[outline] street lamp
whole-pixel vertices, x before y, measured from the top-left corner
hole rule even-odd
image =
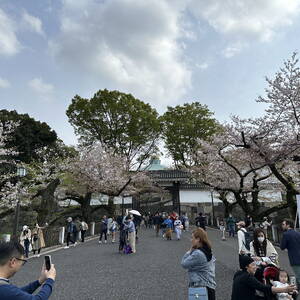
[[[214,189],[212,187],[210,190],[211,194],[211,198],[212,212],[212,225],[214,225],[215,215],[214,206],[214,202],[213,193]]]
[[[13,237],[16,238],[17,232],[17,230],[19,226],[19,221],[20,203],[20,195],[18,195],[18,199],[15,212],[15,216],[13,232]],[[20,179],[21,178],[25,176],[26,176],[26,169],[22,166],[18,166],[17,169],[17,175]]]

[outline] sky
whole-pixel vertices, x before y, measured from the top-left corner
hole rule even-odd
[[[230,121],[230,115],[238,115],[244,118],[262,116],[265,106],[255,101],[259,95],[263,95],[266,87],[265,76],[272,78],[292,53],[299,50],[300,22],[300,0],[119,0],[0,0],[0,109],[15,110],[20,113],[26,113],[38,120],[48,123],[66,144],[75,144],[77,140],[73,129],[68,122],[65,112],[75,94],[89,99],[97,91],[105,88],[133,94],[137,98],[152,105],[162,114],[168,107],[195,101],[205,104],[215,113],[215,118],[222,122]]]

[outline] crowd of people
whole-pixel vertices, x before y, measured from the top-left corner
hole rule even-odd
[[[291,265],[295,274],[295,277],[290,276],[286,270],[280,269],[278,253],[273,245],[267,236],[267,230],[271,223],[265,218],[258,228],[255,228],[251,217],[247,216],[245,221],[236,222],[231,214],[226,223],[228,231],[230,236],[234,237],[237,225],[239,265],[239,269],[234,275],[231,300],[271,300],[275,299],[282,300],[287,300],[296,299],[298,295],[297,284],[300,288],[300,233],[293,230],[293,222],[289,220],[282,221],[283,236],[280,247],[283,250],[287,249]],[[182,258],[182,267],[188,269],[189,285],[189,299],[195,299],[201,296],[205,299],[211,300],[215,300],[215,260],[212,250],[212,245],[205,231],[206,225],[205,218],[201,212],[196,219],[197,229],[193,231],[191,248]],[[222,240],[224,237],[225,225],[222,220],[219,225],[222,232]],[[254,234],[249,234],[250,228]]]
[[[289,275],[286,270],[280,269],[280,265],[278,253],[274,246],[267,236],[267,227],[271,225],[265,217],[262,223],[256,229],[250,217],[245,220],[237,222],[238,248],[240,270],[235,274],[234,279],[232,295],[232,300],[245,299],[265,299],[269,300],[278,299],[285,300],[296,299],[298,294],[296,284],[300,285],[300,276],[299,272],[300,262],[300,233],[295,231],[291,220],[285,220],[282,222],[283,236],[280,247],[283,250],[287,249],[291,265],[295,274],[295,280],[288,281]]]
[[[282,250],[288,249],[289,260],[296,277],[291,276],[286,270],[281,269],[277,250],[267,236],[267,229],[271,224],[266,217],[256,229],[250,215],[244,220],[237,222],[231,214],[226,220],[220,220],[219,225],[224,238],[224,232],[228,230],[228,236],[233,237],[237,234],[239,269],[233,276],[232,295],[230,300],[271,300],[275,299],[282,300],[296,299],[298,294],[297,283],[300,287],[300,233],[294,230],[292,221],[286,219],[282,223],[283,235],[280,246]],[[40,255],[41,250],[45,245],[43,234],[43,228],[37,224],[32,230],[24,224],[20,238],[20,242],[0,242],[0,299],[48,299],[52,291],[56,275],[56,271],[54,265],[47,271],[44,266],[38,280],[21,289],[9,283],[9,279],[26,263],[31,247],[34,255]],[[181,239],[182,231],[189,231],[189,219],[186,214],[179,216],[175,211],[169,214],[157,212],[152,215],[142,216],[129,214],[115,218],[103,216],[100,223],[99,244],[108,242],[109,237],[111,237],[111,243],[115,243],[117,230],[119,234],[119,251],[126,254],[136,253],[136,243],[138,239],[138,229],[142,224],[146,228],[153,228],[156,238],[160,236],[166,240],[171,240],[174,233],[177,240]],[[206,231],[207,223],[205,214],[200,213],[195,219],[196,228],[191,232],[191,247],[183,256],[181,262],[182,267],[188,271],[189,299],[199,299],[216,300],[215,258],[212,244]],[[74,222],[69,216],[66,227],[66,240],[68,249],[70,242],[75,246],[80,236],[83,243],[88,228],[87,223],[77,217]],[[40,290],[35,296],[31,294],[41,286]]]

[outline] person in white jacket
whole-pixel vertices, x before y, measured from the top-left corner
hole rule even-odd
[[[243,221],[241,221],[236,224],[238,228],[238,233],[237,231],[238,239],[238,247],[239,255],[250,255],[250,243],[249,246],[246,240],[246,235],[249,234],[246,229],[245,226],[245,222]]]
[[[260,228],[257,228],[254,232],[254,238],[252,242],[250,244],[250,249],[251,257],[255,260],[257,265],[264,265],[273,264],[277,266],[278,266],[278,254],[272,243],[267,239],[264,230]]]

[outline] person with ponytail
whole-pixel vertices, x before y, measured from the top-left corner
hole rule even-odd
[[[188,270],[189,286],[190,288],[205,287],[207,290],[208,300],[215,300],[215,290],[216,286],[215,277],[215,259],[212,252],[212,247],[211,243],[208,238],[206,231],[201,228],[196,228],[192,233],[192,244],[190,249],[183,257],[181,263],[182,267]]]

